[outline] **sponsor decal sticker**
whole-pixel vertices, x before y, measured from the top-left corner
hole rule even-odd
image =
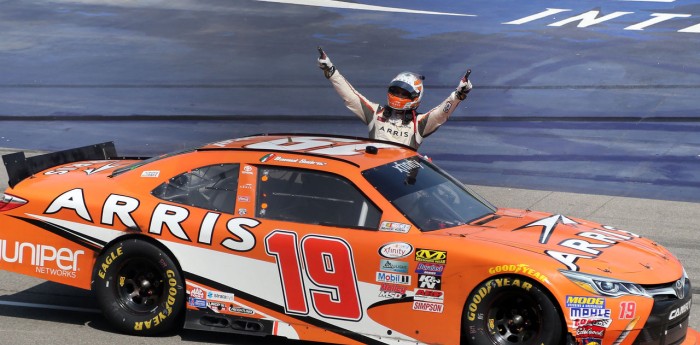
[[[416,268],[415,273],[422,274],[428,274],[432,275],[441,276],[445,268],[445,265],[441,264],[427,263],[419,262]]]
[[[193,288],[190,292],[190,297],[200,299],[204,299],[205,297],[205,292],[203,289],[199,288]]]
[[[384,259],[380,261],[380,269],[381,271],[397,273],[408,273],[408,263],[406,262],[390,260],[384,260]]]
[[[40,274],[47,275],[71,278],[76,278],[76,271],[78,271],[78,261],[81,255],[86,253],[82,250],[78,250],[74,251],[68,248],[57,248],[47,245],[24,242],[15,242],[13,244],[7,240],[0,239],[0,262],[25,264],[28,263],[35,267],[35,272]],[[112,262],[111,255],[104,260]],[[105,266],[103,261],[101,268]],[[104,273],[102,273],[101,277],[104,278]],[[106,268],[110,266],[107,263]]]
[[[407,275],[381,272],[376,272],[376,281],[382,283],[388,283],[406,285],[411,285],[411,276]]]
[[[206,300],[197,298],[194,298],[190,297],[188,301],[188,304],[197,308],[205,308],[207,307],[207,303]]]
[[[382,257],[392,259],[397,259],[406,257],[412,253],[413,248],[410,244],[403,242],[391,242],[384,245],[380,247],[378,252]]]
[[[234,295],[233,293],[229,293],[217,291],[210,291],[208,292],[207,293],[207,300],[212,301],[229,302],[233,302],[234,300]]]
[[[413,169],[423,168],[421,164],[417,161],[411,160],[405,160],[401,162],[394,162],[393,166],[391,166],[399,171],[399,172],[404,173],[410,173]]]
[[[415,261],[422,262],[435,263],[442,264],[446,264],[447,252],[438,250],[417,248],[415,254]]]
[[[394,292],[402,294],[406,294],[407,288],[404,286],[394,284],[384,283],[380,286],[380,291],[389,292]]]
[[[238,210],[238,214],[242,216],[246,215],[247,213],[247,209],[243,208],[241,208]]]
[[[567,295],[566,302],[566,308],[580,308],[601,309],[605,308],[606,299],[603,297],[578,296],[577,296]]]
[[[605,334],[605,328],[603,327],[591,325],[576,327],[576,339],[578,344],[587,345],[591,345],[595,344],[598,345],[602,344],[602,340]]]
[[[417,311],[421,311],[437,313],[442,313],[444,308],[444,305],[439,303],[425,302],[421,301],[414,301],[413,304],[412,309]]]
[[[380,291],[378,297],[382,298],[399,299],[403,298],[406,295],[396,292],[384,291]]]
[[[570,308],[570,318],[582,318],[603,319],[610,318],[611,313],[611,309],[605,309],[583,308]]]
[[[248,196],[239,196],[238,199],[239,202],[249,202],[250,200]]]
[[[264,163],[275,157],[275,154],[273,153],[269,153],[271,154],[267,154],[261,158],[260,157],[260,162]]]
[[[214,302],[208,301],[207,304],[208,308],[216,312],[218,312],[226,309],[226,305],[224,303],[218,302]]]
[[[253,175],[253,167],[249,165],[245,165],[243,168],[243,169],[242,173],[248,175]]]
[[[235,307],[231,306],[230,308],[229,306],[229,311],[235,313],[243,314],[247,314],[249,315],[254,313],[254,311],[250,309],[241,307]]]
[[[441,289],[442,277],[433,275],[425,275],[419,274],[418,277],[419,284],[418,285],[419,288],[424,288],[428,289],[439,290]]]
[[[526,264],[507,264],[505,265],[501,265],[489,268],[488,271],[489,274],[512,273],[517,273],[525,275],[533,278],[539,281],[544,282],[548,282],[548,278],[543,274],[536,270],[531,268]]]
[[[418,288],[414,290],[414,301],[422,301],[439,303],[443,303],[444,299],[444,291],[425,289]]]
[[[386,221],[383,221],[380,226],[379,231],[395,232],[400,233],[408,233],[411,227],[411,225],[402,223]]]
[[[152,170],[148,170],[150,171],[143,171],[141,175],[142,178],[158,178],[160,173],[160,171]]]
[[[611,325],[612,321],[612,319],[598,319],[578,318],[574,318],[573,320],[572,318],[573,328],[575,328],[583,326],[597,326],[607,328]]]

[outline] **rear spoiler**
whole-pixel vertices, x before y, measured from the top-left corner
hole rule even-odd
[[[55,152],[26,158],[24,152],[19,152],[3,155],[2,158],[9,177],[8,186],[13,187],[25,179],[39,172],[55,166],[62,165],[78,161],[101,160],[109,160],[117,157],[116,149],[112,141],[103,143]]]

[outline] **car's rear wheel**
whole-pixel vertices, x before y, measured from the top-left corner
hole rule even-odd
[[[93,289],[102,312],[111,324],[124,333],[139,335],[154,335],[172,331],[179,326],[181,313],[184,309],[185,297],[184,280],[174,260],[156,245],[137,239],[129,239],[114,244],[103,252],[97,259],[93,275]]]
[[[470,294],[464,308],[463,319],[463,343],[471,345],[521,345],[562,344],[563,338],[563,325],[556,307],[545,292],[539,285],[528,279],[516,276],[504,276],[491,279],[481,284]]]

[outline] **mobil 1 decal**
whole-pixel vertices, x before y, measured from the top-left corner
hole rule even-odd
[[[548,244],[551,236],[558,227],[568,227],[582,230],[574,235],[570,238],[564,240],[557,244],[562,250],[546,250],[545,253],[566,266],[573,271],[578,271],[579,267],[576,263],[579,259],[595,259],[606,249],[615,245],[618,243],[631,240],[641,236],[625,231],[616,229],[609,226],[603,226],[599,229],[583,225],[563,215],[553,215],[525,225],[513,230],[518,231],[532,229],[540,229],[539,243],[544,244]]]

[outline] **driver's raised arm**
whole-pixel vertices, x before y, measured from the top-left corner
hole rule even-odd
[[[320,68],[324,71],[324,75],[330,80],[334,88],[344,101],[345,105],[349,109],[366,124],[370,123],[374,117],[375,114],[379,111],[380,105],[372,102],[355,90],[352,86],[341,74],[331,62],[327,55],[324,54],[318,60]]]
[[[467,95],[472,88],[471,82],[465,77],[460,82],[458,86],[442,103],[425,113],[418,115],[416,120],[417,122],[416,131],[417,137],[421,140],[436,131],[439,127],[441,125],[447,121],[450,116],[455,110],[460,102],[465,99]]]

